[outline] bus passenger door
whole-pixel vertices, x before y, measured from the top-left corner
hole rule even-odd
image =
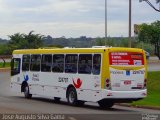
[[[19,58],[13,58],[11,62],[11,74],[12,82],[19,82],[20,81],[20,77],[19,74],[20,76],[20,71],[21,59]]]

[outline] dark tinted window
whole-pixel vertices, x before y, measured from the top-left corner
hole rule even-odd
[[[15,59],[12,59],[11,64],[11,76],[13,76],[19,74],[20,72],[21,59],[17,58],[13,58]]]
[[[78,72],[82,74],[91,74],[92,68],[92,55],[90,54],[81,54],[80,56],[79,54],[79,59],[78,68]]]
[[[52,71],[55,72],[64,72],[64,55],[58,54],[57,55],[53,55],[53,60]]]
[[[41,55],[31,55],[31,59],[30,70],[33,71],[40,71],[40,67]]]
[[[78,55],[72,54],[68,54],[67,56],[66,54],[65,63],[65,72],[68,73],[77,73],[77,63]]]
[[[44,72],[50,72],[51,71],[52,61],[52,55],[42,55],[41,64],[41,71]]]
[[[22,66],[22,71],[29,71],[30,59],[30,55],[23,55]]]
[[[99,54],[95,54],[93,57],[93,74],[95,75],[99,75],[100,74],[101,62],[101,55]]]

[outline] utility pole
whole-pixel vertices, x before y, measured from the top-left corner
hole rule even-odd
[[[131,29],[132,19],[132,10],[131,12],[132,8],[132,4],[131,0],[129,0],[129,38],[127,39],[129,39],[128,43],[128,47],[132,48],[131,47],[131,35],[132,29],[131,31],[132,27]]]
[[[107,43],[107,32],[108,34],[107,27],[107,0],[105,0],[105,47]]]

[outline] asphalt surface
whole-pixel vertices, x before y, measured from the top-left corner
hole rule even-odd
[[[148,71],[160,71],[160,62],[155,62],[153,61],[152,63],[152,61],[148,63]]]
[[[35,96],[34,95],[32,99],[25,99],[21,93],[15,93],[10,91],[10,77],[9,72],[0,72],[0,110],[1,116],[0,114],[0,119],[4,119],[8,117],[4,115],[13,114],[29,114],[33,115],[35,119],[39,119],[41,118],[46,119],[50,119],[54,118],[72,120],[82,120],[80,119],[87,120],[113,120],[117,119],[122,120],[151,120],[149,118],[153,117],[157,119],[154,120],[160,120],[160,111],[158,110],[145,109],[139,108],[125,107],[116,105],[112,108],[107,110],[101,110],[98,105],[97,103],[93,103],[89,102],[87,103],[82,107],[77,107],[71,106],[67,104],[66,100],[63,100],[59,103],[54,103],[54,102],[53,98],[44,98],[39,96]],[[59,115],[58,117],[55,115]],[[142,118],[146,118],[148,119],[144,119]]]

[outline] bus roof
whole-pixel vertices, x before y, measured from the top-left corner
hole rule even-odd
[[[44,48],[36,49],[29,49],[15,50],[14,49],[13,54],[42,54],[57,53],[104,53],[105,51],[118,52],[140,52],[140,53],[144,52],[144,50],[137,48],[132,48],[116,47],[108,47],[104,48],[63,48],[47,49],[42,49]]]

